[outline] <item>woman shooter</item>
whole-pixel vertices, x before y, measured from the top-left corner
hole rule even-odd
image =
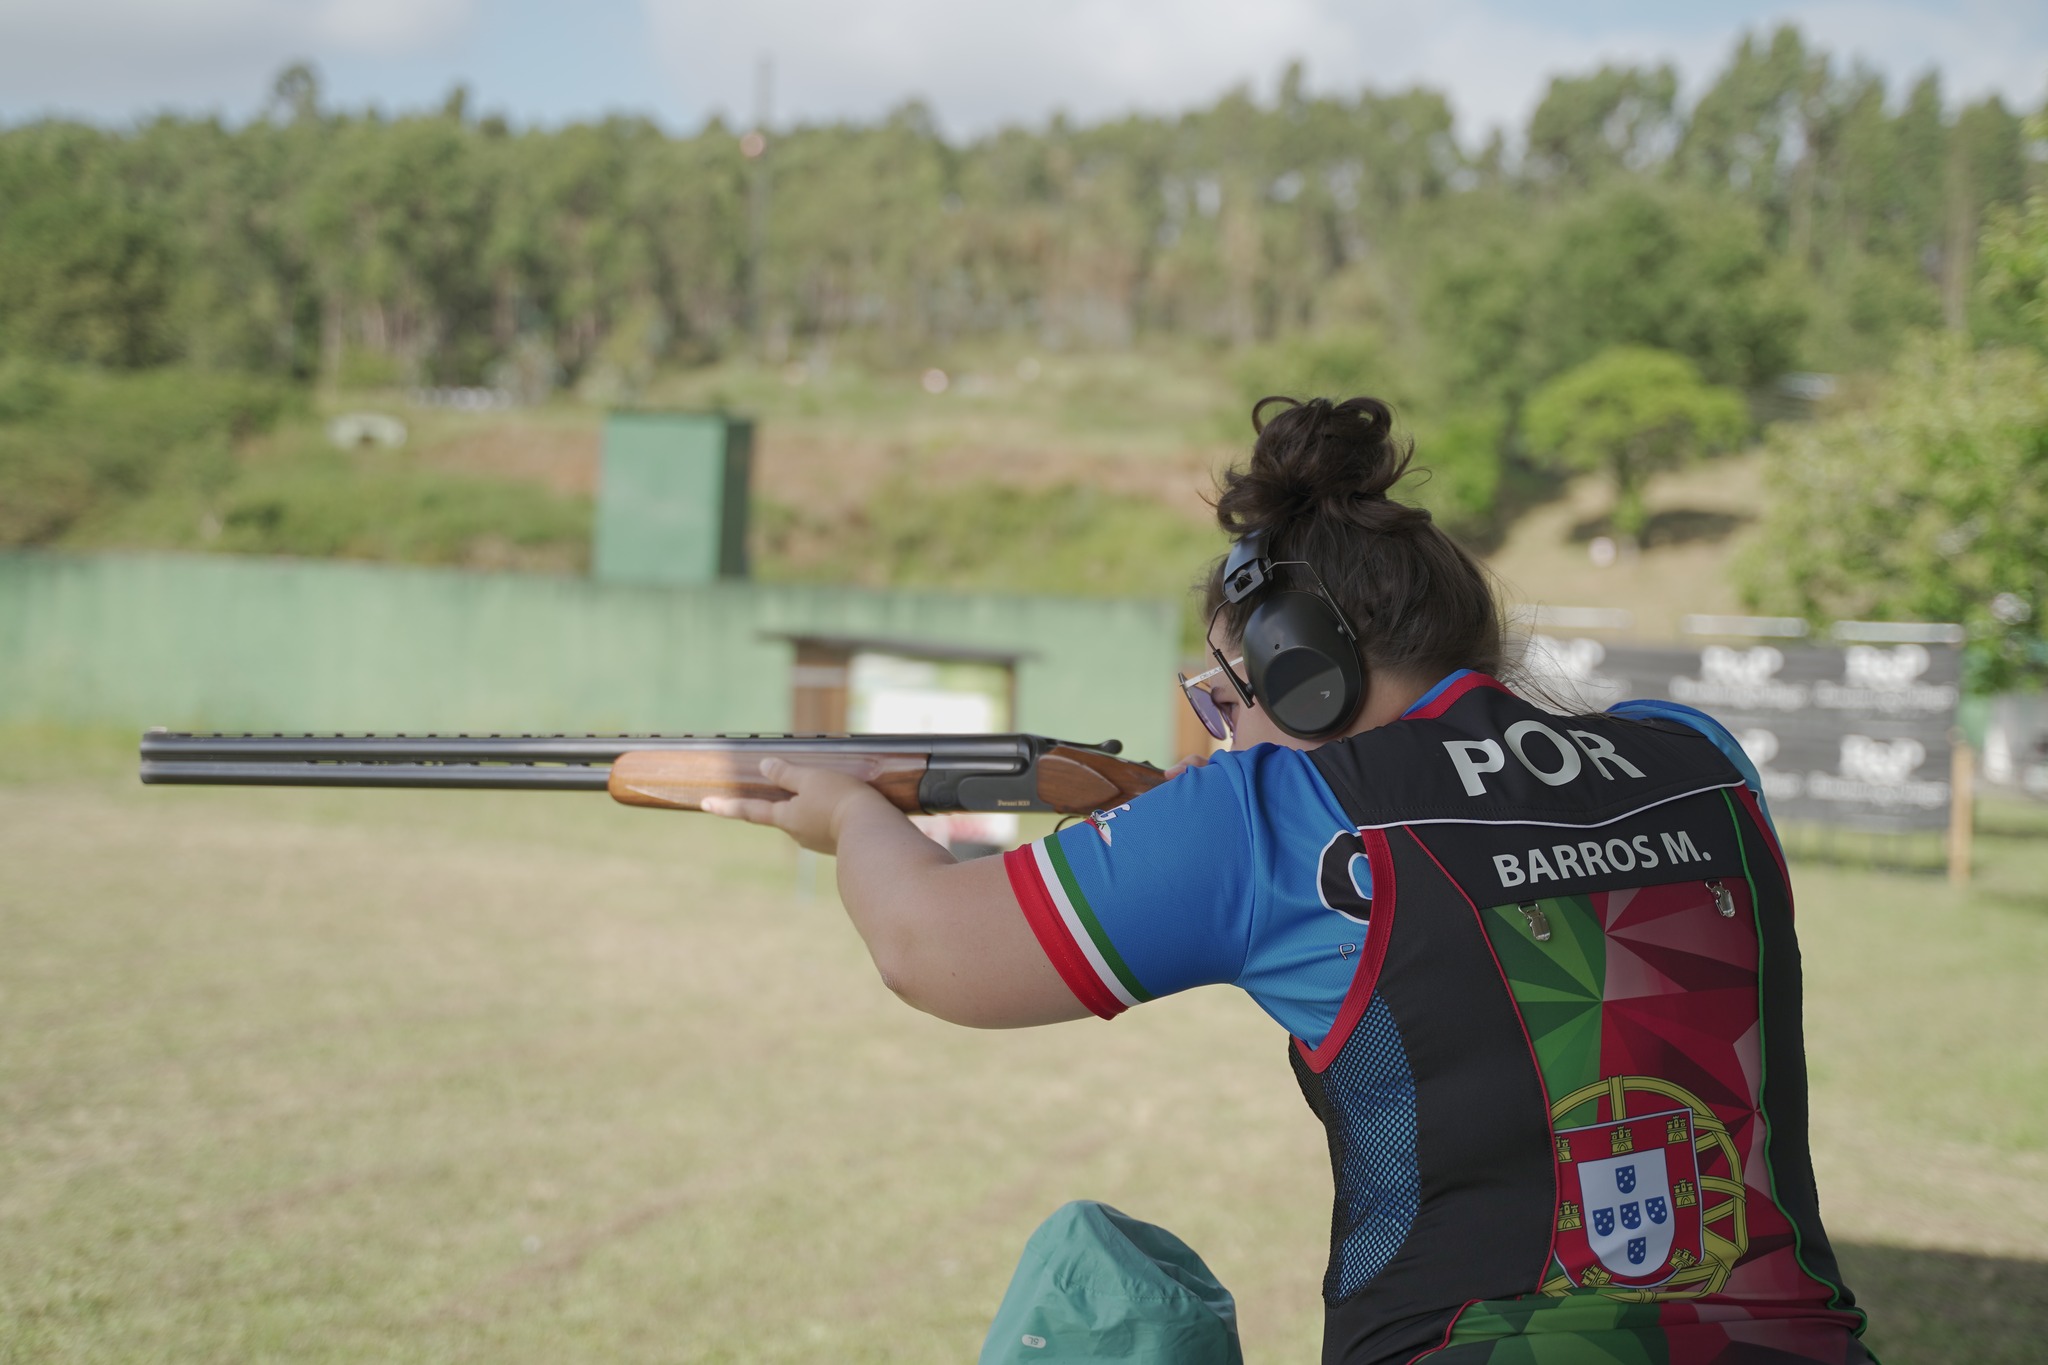
[[[1501,616],[1485,573],[1420,509],[1388,497],[1410,460],[1382,401],[1261,402],[1249,466],[1225,475],[1216,514],[1235,544],[1207,581],[1213,668],[1183,685],[1210,732],[1231,746],[1143,796],[999,858],[957,863],[876,792],[845,775],[770,763],[789,800],[706,802],[718,813],[782,828],[806,848],[837,856],[840,895],[887,985],[915,1007],[969,1027],[1017,1027],[1102,1016],[1202,984],[1235,983],[1288,1031],[1290,1065],[1328,1135],[1336,1192],[1324,1291],[1326,1362],[1484,1361],[1863,1362],[1862,1322],[1821,1227],[1809,1154],[1799,961],[1788,878],[1753,768],[1721,725],[1691,708],[1646,701],[1575,717],[1540,708],[1504,686]]]

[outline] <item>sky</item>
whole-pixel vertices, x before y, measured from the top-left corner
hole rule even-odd
[[[771,123],[874,118],[911,97],[926,101],[949,136],[970,137],[1008,123],[1039,124],[1059,111],[1084,122],[1129,111],[1170,112],[1201,105],[1239,84],[1269,96],[1287,62],[1301,60],[1312,91],[1340,93],[1423,84],[1449,93],[1467,141],[1521,125],[1551,77],[1617,61],[1675,63],[1687,97],[1702,91],[1743,33],[1793,21],[1823,48],[1883,72],[1896,92],[1934,67],[1952,103],[1998,93],[2014,106],[2037,109],[2048,95],[2048,0],[1634,0],[1429,0],[882,0],[155,0],[0,0],[0,123],[60,114],[118,126],[165,110],[243,120],[257,113],[278,70],[297,60],[319,69],[327,104],[394,112],[438,105],[458,81],[471,89],[471,108],[542,126],[624,112],[651,116],[673,131],[692,131],[713,115],[750,123],[767,61]]]

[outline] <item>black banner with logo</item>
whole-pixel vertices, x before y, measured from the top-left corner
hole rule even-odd
[[[1531,676],[1597,710],[1634,697],[1677,701],[1707,712],[1731,730],[1760,771],[1773,817],[1884,830],[1944,828],[1949,816],[1952,738],[1959,696],[1960,652],[1937,644],[1855,644],[1839,647],[1784,644],[1715,644],[1696,647],[1654,647],[1540,633],[1532,639],[1526,665]]]

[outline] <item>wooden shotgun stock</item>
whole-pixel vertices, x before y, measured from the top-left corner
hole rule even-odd
[[[772,800],[784,799],[789,793],[760,776],[760,757],[748,753],[639,750],[622,754],[612,765],[607,788],[614,799],[628,805],[697,810],[705,797],[724,796]],[[1097,749],[1053,744],[1033,764],[1036,804],[1015,798],[994,809],[1044,809],[1065,814],[1082,814],[1124,803],[1163,781],[1163,772],[1151,766],[1126,761]],[[928,810],[920,795],[930,760],[923,754],[878,752],[837,754],[789,754],[791,763],[835,769],[875,787],[898,808],[912,814]]]

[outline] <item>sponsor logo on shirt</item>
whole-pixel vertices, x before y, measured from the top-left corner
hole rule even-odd
[[[1130,811],[1129,802],[1107,810],[1095,810],[1085,817],[1087,822],[1101,839],[1106,846],[1113,846],[1113,835],[1109,826],[1119,813]]]

